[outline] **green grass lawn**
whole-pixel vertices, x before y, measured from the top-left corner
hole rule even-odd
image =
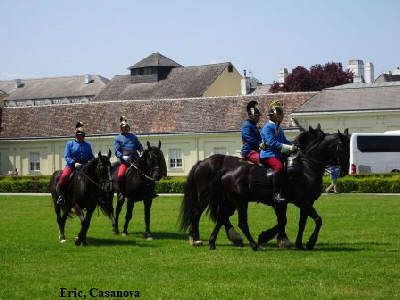
[[[126,237],[112,235],[110,221],[99,212],[94,215],[88,234],[89,247],[76,247],[72,241],[79,229],[78,218],[67,220],[66,233],[68,243],[58,243],[58,228],[49,196],[0,196],[0,299],[60,299],[62,287],[72,292],[69,298],[82,299],[101,299],[98,291],[138,291],[142,299],[400,299],[400,199],[399,195],[323,195],[315,205],[323,220],[323,226],[314,251],[280,250],[274,242],[266,246],[264,251],[253,252],[246,241],[246,247],[238,248],[230,245],[222,229],[220,233],[215,251],[209,251],[207,245],[197,248],[190,247],[185,233],[180,233],[176,228],[181,197],[159,197],[154,200],[152,211],[152,230],[155,241],[148,242],[143,239],[143,203],[135,204],[134,217],[130,224],[130,235]],[[249,212],[249,223],[252,234],[256,238],[261,231],[273,226],[276,222],[273,210],[269,207],[252,203]],[[297,231],[298,209],[289,205],[287,234],[294,240]],[[214,225],[205,215],[201,222],[201,236],[206,241]],[[305,237],[309,236],[314,224],[309,219]],[[119,225],[121,230],[125,208]]]

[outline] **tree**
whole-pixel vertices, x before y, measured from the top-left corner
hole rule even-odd
[[[331,62],[332,63],[327,63],[323,66],[318,64],[310,67],[310,71],[303,67],[299,66],[292,70],[292,73],[286,77],[284,83],[274,82],[269,91],[272,93],[283,92],[315,91],[319,91],[326,88],[349,83],[353,81],[353,73],[349,70],[343,71],[342,64]]]

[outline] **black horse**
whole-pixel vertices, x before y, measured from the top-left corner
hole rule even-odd
[[[50,190],[59,228],[59,242],[66,242],[64,229],[67,217],[74,212],[80,220],[82,228],[75,239],[75,245],[87,245],[86,241],[86,237],[90,224],[92,215],[97,205],[101,203],[101,207],[104,213],[113,218],[112,204],[105,202],[111,189],[111,175],[110,171],[111,165],[110,160],[111,152],[109,149],[108,156],[103,156],[99,151],[98,157],[93,159],[88,163],[79,171],[74,171],[69,179],[68,184],[66,201],[65,206],[61,207],[57,204],[58,194],[56,190],[57,185],[62,172],[61,170],[54,172],[50,180]],[[82,211],[86,208],[86,216]]]
[[[159,141],[158,147],[152,146],[147,142],[148,148],[144,150],[140,158],[128,168],[125,174],[125,189],[123,193],[127,198],[127,210],[125,218],[125,223],[123,229],[123,235],[128,235],[128,226],[133,214],[134,203],[142,200],[144,204],[145,222],[145,233],[144,235],[147,240],[152,240],[150,232],[150,211],[155,188],[155,182],[167,175],[167,171],[165,159],[162,151],[161,150],[161,142]],[[114,233],[119,235],[118,224],[118,218],[125,200],[125,199],[117,202],[115,217],[115,222],[111,218]],[[119,168],[120,163],[114,163],[112,166],[112,177],[114,190],[119,191],[117,180],[118,166]],[[114,195],[113,191],[109,197],[112,199]]]
[[[203,163],[199,164],[194,172],[189,175],[188,182],[191,176],[196,177],[197,186],[200,186],[200,182],[206,182],[200,193],[200,197],[192,197],[198,192],[192,190],[190,185],[185,193],[181,213],[181,228],[191,227],[193,238],[198,238],[198,220],[205,207],[209,204],[211,217],[217,224],[210,237],[209,244],[210,249],[215,249],[215,242],[221,225],[229,224],[229,218],[237,208],[239,216],[239,226],[248,239],[253,250],[257,250],[259,243],[267,242],[278,234],[278,239],[288,239],[285,232],[286,218],[286,205],[274,205],[271,184],[266,183],[260,184],[255,181],[256,177],[266,172],[264,167],[243,163],[238,159],[215,155],[208,158],[207,165],[219,165],[219,171],[212,177],[203,178],[201,174],[205,171],[200,169]],[[307,249],[312,249],[315,245],[322,222],[313,205],[320,195],[322,190],[322,176],[327,164],[341,165],[341,176],[347,174],[349,163],[349,140],[347,132],[327,135],[319,127],[315,130],[311,128],[308,132],[302,132],[296,140],[301,150],[297,157],[296,163],[298,171],[290,174],[287,179],[285,193],[286,198],[300,208],[299,232],[295,244],[297,248],[303,249],[302,237],[307,217],[313,218],[316,223],[316,227],[307,244]],[[255,242],[250,234],[247,222],[247,207],[249,201],[255,201],[274,206],[279,224],[269,230],[260,234],[258,243]],[[201,194],[206,195],[206,199],[201,200]]]

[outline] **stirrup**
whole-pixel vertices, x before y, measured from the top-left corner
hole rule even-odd
[[[274,195],[274,199],[275,203],[281,203],[279,204],[285,203],[287,202],[286,198],[283,197],[281,193],[276,194]]]
[[[118,191],[117,196],[118,201],[124,201],[125,196],[120,192],[119,193]]]
[[[56,205],[63,206],[65,205],[65,197],[62,195],[61,194],[58,198],[56,203],[58,204]]]

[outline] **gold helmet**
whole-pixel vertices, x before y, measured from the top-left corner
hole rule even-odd
[[[283,109],[283,105],[282,101],[278,100],[273,100],[270,104],[269,106],[268,115],[269,116],[283,115],[284,113]]]
[[[85,135],[85,133],[83,127],[83,123],[81,122],[77,122],[76,124],[75,135]]]
[[[261,113],[257,106],[258,104],[258,102],[253,100],[248,103],[246,108],[248,115],[251,120],[254,120],[255,116],[261,116]]]
[[[126,117],[125,116],[121,116],[120,119],[120,128],[129,127],[129,125]]]

